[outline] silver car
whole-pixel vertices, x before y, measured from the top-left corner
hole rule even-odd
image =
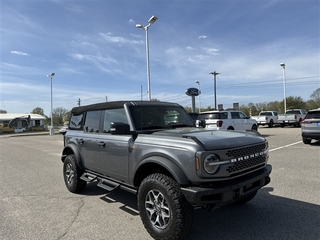
[[[306,116],[301,123],[301,132],[303,143],[308,144],[310,144],[312,140],[313,139],[320,140],[320,108],[316,109],[314,109],[309,111]]]

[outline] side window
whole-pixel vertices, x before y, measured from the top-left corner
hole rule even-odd
[[[69,126],[70,129],[74,129],[78,130],[82,129],[82,126],[83,114],[79,114],[79,115],[72,114],[70,121]]]
[[[110,131],[110,126],[111,122],[119,122],[128,123],[124,108],[119,108],[117,109],[108,109],[104,111],[104,117],[103,132],[105,133],[109,133]]]
[[[228,112],[223,112],[218,115],[220,115],[220,119],[228,119]]]
[[[240,117],[238,112],[231,112],[232,119],[239,119]]]
[[[244,113],[240,112],[239,111],[239,115],[241,119],[245,119],[247,117]]]
[[[88,111],[86,115],[86,117],[84,127],[84,132],[95,133],[99,133],[99,125],[101,113],[101,111]]]

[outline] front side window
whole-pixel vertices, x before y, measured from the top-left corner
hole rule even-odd
[[[104,111],[104,117],[103,132],[106,133],[110,133],[110,126],[111,122],[119,122],[128,123],[124,108],[121,108],[117,109],[108,109]]]
[[[231,112],[231,115],[232,119],[240,119],[240,116],[238,112]]]
[[[244,113],[240,112],[239,111],[239,115],[241,119],[246,119],[247,117]]]
[[[86,117],[84,125],[84,132],[93,133],[99,133],[99,125],[100,121],[101,111],[88,111],[86,115]]]

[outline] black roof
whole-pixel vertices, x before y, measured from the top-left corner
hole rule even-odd
[[[87,111],[98,110],[111,109],[118,108],[122,108],[126,103],[132,105],[140,105],[157,106],[165,104],[166,105],[170,104],[171,105],[180,106],[179,104],[166,102],[154,101],[144,101],[136,100],[132,101],[128,100],[129,101],[119,101],[107,102],[97,103],[89,105],[77,107],[72,108],[71,112],[76,114],[80,114]]]

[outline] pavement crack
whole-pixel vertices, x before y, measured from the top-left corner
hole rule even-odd
[[[70,229],[73,225],[78,217],[81,210],[84,205],[84,200],[83,198],[79,199],[81,200],[80,203],[81,203],[77,210],[75,215],[68,227],[66,228],[64,233],[59,237],[56,239],[61,239],[68,234],[68,233]]]

